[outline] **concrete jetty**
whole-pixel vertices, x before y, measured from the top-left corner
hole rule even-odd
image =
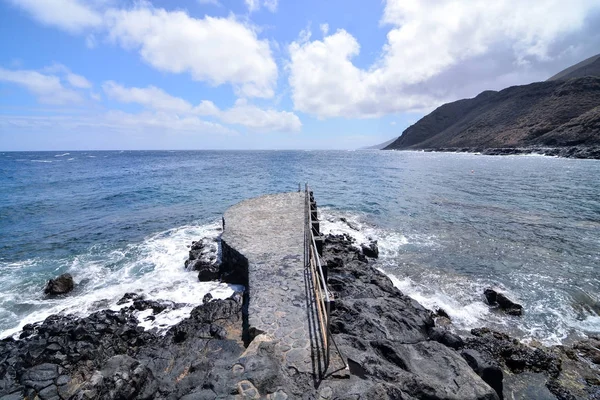
[[[306,205],[304,192],[294,192],[268,195],[243,201],[228,209],[223,216],[224,228],[222,239],[223,262],[243,266],[247,275],[247,325],[244,329],[248,341],[257,341],[268,340],[276,343],[284,364],[301,372],[314,372],[318,367],[319,343],[322,339],[313,315],[313,302],[311,298],[305,265],[305,239]]]

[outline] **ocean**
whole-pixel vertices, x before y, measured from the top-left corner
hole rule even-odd
[[[430,309],[441,307],[449,314],[458,332],[485,325],[508,333],[525,341],[536,340],[546,344],[566,343],[600,331],[600,162],[535,156],[489,156],[470,154],[372,151],[180,151],[0,152],[0,338],[16,334],[24,324],[39,321],[56,312],[83,315],[105,308],[118,309],[117,302],[125,292],[143,293],[146,297],[186,304],[149,322],[139,318],[147,328],[165,329],[188,315],[208,291],[215,297],[225,297],[242,288],[214,282],[201,284],[194,273],[183,267],[192,240],[219,237],[222,213],[230,206],[246,198],[283,191],[294,191],[306,181],[313,188],[325,232],[352,234],[359,242],[376,238],[381,252],[375,266],[388,274],[397,287]],[[524,316],[508,316],[484,304],[482,291],[488,287],[496,288],[524,306]],[[47,280],[67,271],[73,275],[77,288],[68,297],[46,299],[42,291]],[[358,231],[340,220],[344,216]]]

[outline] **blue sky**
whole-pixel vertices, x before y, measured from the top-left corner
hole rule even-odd
[[[352,149],[375,144],[397,136],[413,122],[445,102],[475,96],[481,91],[544,80],[567,66],[598,53],[600,45],[600,2],[587,0],[559,1],[522,0],[474,1],[450,0],[321,1],[259,0],[166,0],[144,1],[91,0],[0,0],[0,150],[154,149]]]

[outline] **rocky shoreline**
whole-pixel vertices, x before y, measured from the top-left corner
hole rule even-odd
[[[502,156],[509,155],[530,155],[534,154],[555,157],[579,159],[600,159],[600,146],[574,146],[572,147],[514,147],[492,148],[466,147],[458,147],[428,148],[416,150],[412,149],[406,149],[410,151],[439,152],[462,153],[473,153],[485,155],[498,155]],[[396,151],[402,151],[401,148]]]
[[[52,316],[39,323],[25,326],[18,341],[8,337],[0,341],[0,399],[224,399],[228,398],[311,399],[484,399],[511,398],[554,399],[600,399],[600,339],[594,338],[568,346],[527,346],[504,334],[483,328],[473,330],[467,338],[452,333],[451,324],[442,312],[434,313],[400,292],[384,274],[372,267],[366,254],[377,257],[373,244],[362,249],[350,236],[330,236],[325,238],[323,260],[328,270],[328,281],[336,299],[331,318],[331,332],[350,371],[334,372],[333,368],[324,379],[284,368],[278,347],[268,340],[254,340],[246,346],[243,340],[244,297],[240,292],[225,300],[214,300],[206,296],[203,304],[194,309],[189,317],[162,334],[154,330],[144,331],[135,315],[141,310],[152,310],[148,318],[179,305],[168,302],[148,301],[134,294],[125,294],[121,311],[103,310],[84,318]],[[201,245],[195,245],[189,259],[199,259]],[[217,274],[207,253],[210,272]]]

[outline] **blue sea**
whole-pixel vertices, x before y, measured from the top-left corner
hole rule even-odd
[[[269,193],[298,190],[298,184],[308,182],[314,190],[325,232],[350,233],[360,242],[376,238],[381,252],[376,266],[389,275],[397,287],[431,309],[442,307],[451,317],[456,330],[463,333],[474,327],[489,326],[526,340],[536,340],[548,344],[565,343],[600,331],[600,162],[535,156],[489,156],[470,154],[372,151],[67,151],[63,152],[0,152],[0,338],[15,334],[24,324],[42,320],[53,313],[87,314],[103,308],[118,308],[117,302],[125,292],[140,292],[147,297],[186,304],[144,326],[163,329],[185,317],[207,292],[225,298],[240,288],[218,283],[199,283],[195,274],[185,270],[184,263],[192,240],[219,237],[221,216],[228,207],[244,199]],[[523,317],[507,316],[485,305],[482,293],[486,287],[497,288],[525,307]],[[46,280],[64,272],[72,273],[77,285],[71,296],[46,300],[43,290]],[[339,220],[344,217],[361,231],[357,231]]]

